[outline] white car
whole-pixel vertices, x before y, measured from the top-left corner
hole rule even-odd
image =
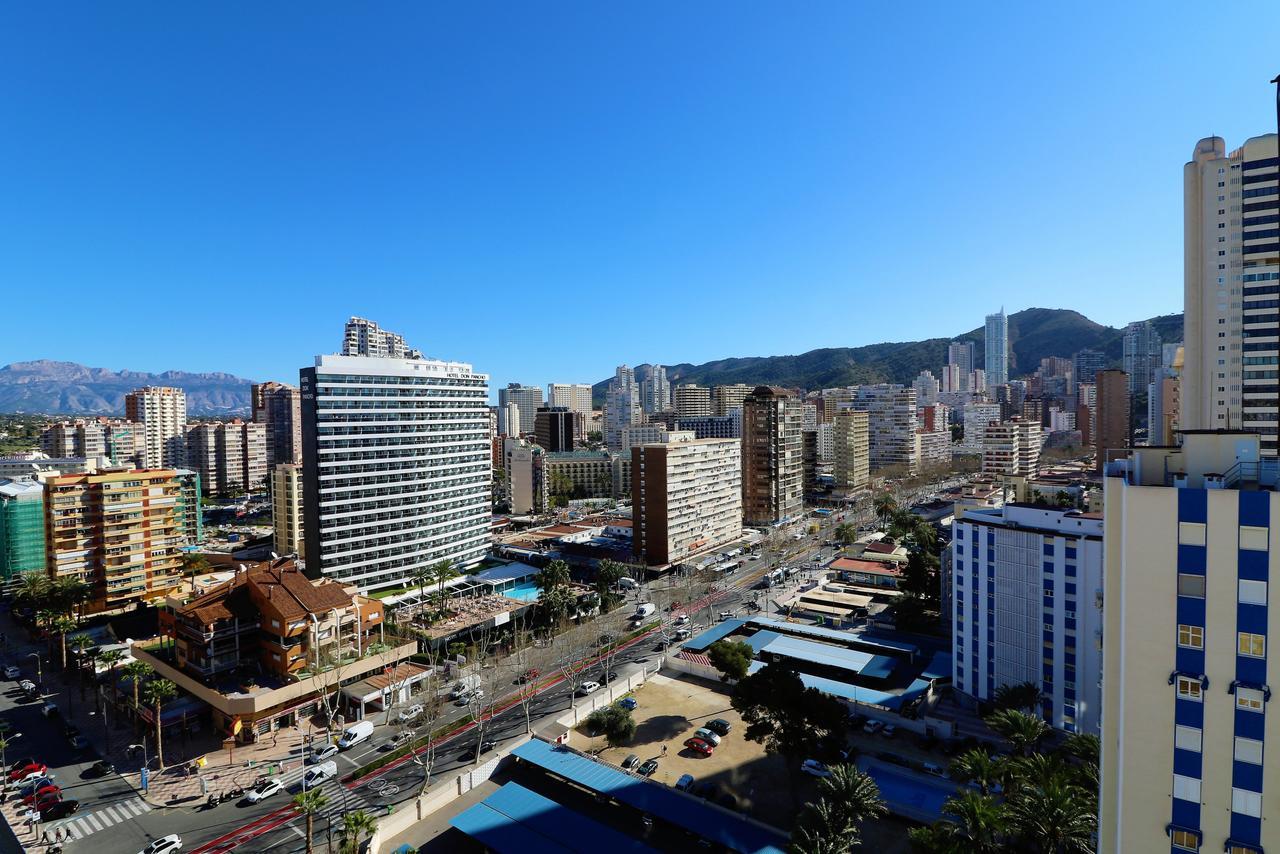
[[[170,854],[177,851],[181,848],[182,842],[180,838],[177,834],[172,834],[155,840],[138,854]]]
[[[17,679],[20,675],[20,671],[18,667],[10,665],[10,666],[5,667],[4,674],[5,678],[10,679]]]
[[[308,760],[309,764],[317,764],[326,760],[338,753],[339,749],[336,744],[331,743],[320,746],[313,747],[312,751]]]
[[[397,719],[402,723],[406,723],[413,720],[423,713],[424,707],[420,704],[415,704],[400,712]]]
[[[806,773],[816,777],[823,778],[830,777],[831,773],[825,764],[813,759],[806,759],[802,765],[801,770]]]
[[[247,793],[246,800],[250,803],[257,803],[284,790],[284,784],[278,779],[265,781]]]
[[[582,683],[578,690],[579,695],[584,696],[588,695],[600,689],[601,687],[600,683],[593,681],[587,681]]]
[[[690,617],[686,614],[681,614],[675,618],[674,625],[680,626],[687,625],[690,621]]]
[[[29,680],[25,679],[19,682],[19,687],[26,691],[30,691],[35,689],[36,685]]]

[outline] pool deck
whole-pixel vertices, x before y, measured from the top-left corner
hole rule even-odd
[[[914,821],[929,824],[941,818],[943,804],[961,788],[958,784],[947,779],[919,773],[903,767],[864,756],[857,759],[857,766],[876,781],[886,805],[892,814]],[[909,795],[905,795],[896,788],[904,783],[916,789]]]

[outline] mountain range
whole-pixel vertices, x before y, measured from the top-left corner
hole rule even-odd
[[[45,360],[12,363],[0,369],[0,412],[82,415],[123,415],[125,408],[124,396],[132,390],[149,385],[181,387],[186,393],[189,414],[193,416],[224,416],[249,414],[251,381],[225,373],[191,373],[173,370],[157,373],[87,367],[73,362]]]
[[[665,366],[670,384],[691,383],[707,386],[738,383],[771,385],[812,390],[856,384],[883,382],[909,384],[924,369],[940,377],[949,341],[974,341],[978,366],[983,368],[985,331],[983,326],[951,337],[812,350],[798,355],[728,358],[696,365],[687,363]],[[1036,371],[1042,358],[1053,356],[1069,357],[1084,348],[1102,351],[1110,363],[1119,366],[1122,356],[1122,330],[1096,323],[1075,310],[1031,308],[1008,315],[1011,379],[1026,376]],[[1163,341],[1171,343],[1182,341],[1183,316],[1179,313],[1150,318]],[[602,403],[610,379],[593,384],[593,396],[597,404]]]

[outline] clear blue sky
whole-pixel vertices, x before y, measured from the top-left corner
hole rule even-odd
[[[0,362],[54,357],[108,368],[210,370],[297,382],[297,369],[336,347],[347,315],[371,316],[435,357],[471,361],[498,383],[600,380],[619,362],[680,362],[949,335],[975,327],[994,308],[1071,307],[1110,325],[1182,309],[1181,169],[1198,137],[1219,133],[1231,147],[1274,126],[1270,78],[1280,72],[1276,51],[1235,52],[1236,44],[1277,45],[1280,4],[1235,2],[1217,24],[1204,24],[1203,3],[992,4],[834,3],[427,4],[38,2],[10,5],[0,37],[0,273],[6,310]]]

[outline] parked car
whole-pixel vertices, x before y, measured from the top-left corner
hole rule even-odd
[[[658,759],[650,759],[639,766],[637,773],[642,776],[646,777],[650,777],[655,773],[658,768]]]
[[[811,759],[806,759],[802,764],[801,771],[816,777],[823,778],[830,777],[831,773],[827,766],[823,763],[817,760]]]
[[[638,707],[638,701],[633,697],[624,697],[616,703],[619,707],[629,711],[634,710]]]
[[[681,791],[689,791],[692,787],[694,785],[695,779],[692,774],[684,774],[679,779],[675,785],[674,788]]]
[[[695,752],[708,757],[714,753],[714,745],[701,738],[696,737],[692,737],[683,742],[684,746]]]
[[[14,665],[5,666],[4,673],[5,678],[10,679],[17,679],[20,675],[20,669]]]
[[[719,613],[719,621],[725,621],[731,619],[735,617],[734,611],[723,611]]]
[[[600,683],[593,681],[585,681],[580,686],[577,693],[581,696],[586,696],[600,689],[601,687]]]
[[[706,723],[706,728],[716,733],[721,736],[727,736],[732,729],[732,725],[726,719],[712,719]]]
[[[889,723],[883,727],[880,734],[886,738],[893,738],[896,734],[896,724]]]
[[[695,737],[700,738],[715,746],[719,746],[720,742],[720,736],[706,727],[696,730]]]
[[[477,758],[477,753],[476,746],[472,745],[459,756],[459,760],[468,762],[473,761]],[[481,743],[479,752],[482,754],[491,751],[497,746],[495,741],[490,740],[486,740]]]
[[[51,795],[56,795],[61,792],[60,787],[50,781],[46,778],[42,778],[35,783],[44,783],[32,791],[25,793],[21,799],[23,804],[30,804]],[[26,786],[22,791],[26,792]]]
[[[72,749],[78,751],[87,749],[90,745],[88,740],[83,736],[78,734],[70,737],[68,741]]]
[[[424,712],[424,707],[420,704],[414,704],[401,711],[398,716],[398,720],[402,723],[406,723],[415,719]]]
[[[690,617],[686,614],[681,614],[675,618],[674,625],[681,626],[687,625],[690,621]]]
[[[59,790],[41,794],[37,794],[32,796],[24,802],[38,811],[43,811],[53,804],[62,800],[62,792]]]
[[[934,763],[926,762],[921,765],[924,771],[929,774],[940,777],[945,777],[945,770],[940,766]]]
[[[530,668],[519,675],[516,681],[521,684],[528,683],[540,677],[540,670],[537,668]]]
[[[604,683],[608,683],[617,679],[619,675],[617,671],[613,670],[603,671],[601,675],[601,681]]]
[[[273,779],[262,782],[246,794],[246,800],[250,803],[257,803],[284,790],[284,784],[278,779]]]
[[[332,757],[338,753],[339,749],[337,745],[332,743],[326,743],[313,746],[308,759],[309,764],[318,764]]]
[[[47,773],[47,766],[40,763],[31,763],[9,773],[9,780],[14,781],[25,782],[43,775]]]
[[[690,630],[686,628],[682,628],[675,631],[672,638],[677,642],[688,640],[691,636]]]
[[[34,690],[38,687],[34,683],[27,679],[22,679],[19,683],[18,687],[25,691],[29,691]]]
[[[485,692],[481,689],[477,689],[473,691],[467,691],[461,694],[455,702],[455,706],[464,707],[475,701],[482,700],[485,696]]]
[[[74,800],[61,800],[54,802],[39,810],[40,814],[41,820],[48,821],[59,819],[77,812],[80,806],[80,801]]]
[[[28,796],[42,788],[52,786],[56,786],[54,779],[47,776],[43,776],[29,781],[21,785],[18,789],[19,796],[24,797]]]
[[[621,764],[622,769],[630,770],[639,764],[639,758],[636,754],[632,753],[625,758]]]
[[[172,834],[155,840],[142,850],[139,854],[172,854],[180,849],[182,844],[181,838],[176,834]]]
[[[89,770],[90,776],[104,776],[115,773],[114,765],[110,761],[104,760],[99,760],[93,764]]]
[[[873,719],[867,721],[863,728],[864,733],[869,734],[875,734],[881,730],[884,726],[883,722]]]
[[[14,761],[6,770],[9,772],[15,771],[27,765],[36,764],[38,760],[34,758],[25,758]]]
[[[312,766],[305,774],[302,780],[302,790],[305,791],[317,785],[327,779],[334,778],[337,774],[337,763],[334,759]]]

